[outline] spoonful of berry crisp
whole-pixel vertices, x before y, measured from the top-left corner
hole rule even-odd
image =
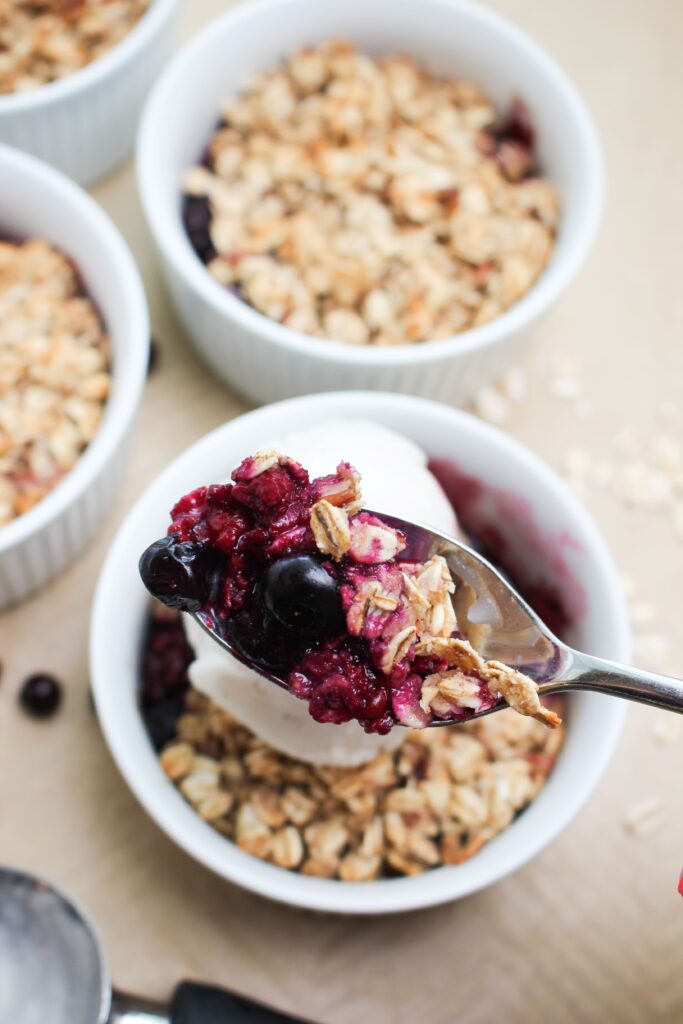
[[[551,697],[572,690],[591,690],[683,713],[683,682],[608,662],[573,650],[554,635],[495,567],[465,544],[419,524],[363,509],[358,472],[343,462],[332,475],[311,480],[303,466],[273,450],[247,459],[232,473],[232,483],[201,487],[185,496],[173,507],[168,535],[147,548],[140,560],[140,572],[147,589],[162,603],[188,613],[226,652],[307,703],[313,719],[328,724],[358,720],[367,732],[385,734],[396,725],[418,728],[463,722],[509,706],[554,728],[561,723]]]

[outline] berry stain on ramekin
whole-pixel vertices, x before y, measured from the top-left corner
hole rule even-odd
[[[566,556],[568,549],[579,550],[580,546],[574,537],[565,531],[556,534],[543,529],[537,524],[533,504],[521,495],[489,485],[484,480],[467,473],[452,459],[430,459],[429,468],[441,485],[453,507],[463,530],[477,549],[511,579],[520,593],[551,630],[562,638],[585,617],[587,610],[586,594],[572,569]]]

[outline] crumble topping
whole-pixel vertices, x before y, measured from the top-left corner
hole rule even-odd
[[[503,122],[488,98],[470,83],[438,76],[399,55],[373,60],[343,41],[333,40],[292,55],[282,66],[258,76],[241,96],[227,104],[203,163],[186,174],[184,221],[193,246],[216,280],[265,315],[304,333],[356,345],[400,345],[446,338],[496,318],[530,289],[551,258],[559,220],[559,200],[551,185],[539,175],[533,152],[533,135],[524,106],[518,101]]]
[[[278,753],[201,694],[188,690],[174,737],[159,755],[161,768],[202,818],[243,850],[278,866],[310,876],[363,882],[393,875],[413,875],[438,867],[464,863],[500,832],[538,795],[553,767],[563,740],[563,729],[550,731],[537,721],[508,710],[468,724],[411,733],[395,753],[383,753],[359,769],[312,766]]]
[[[96,308],[84,292],[76,270],[66,255],[42,240],[33,240],[20,244],[0,241],[0,526],[28,511],[58,484],[96,435],[110,388],[110,344]]]
[[[29,91],[69,75],[96,60],[124,38],[150,6],[150,0],[7,0],[0,0],[0,94]]]

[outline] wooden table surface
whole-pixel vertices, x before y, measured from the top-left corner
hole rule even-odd
[[[169,459],[206,431],[244,411],[245,405],[222,389],[190,353],[164,295],[129,165],[93,191],[124,232],[144,275],[161,353],[160,368],[149,382],[125,486],[96,543],[54,585],[0,619],[0,651],[4,667],[0,698],[0,860],[41,873],[65,886],[88,907],[100,927],[117,985],[162,998],[182,975],[220,982],[329,1024],[578,1024],[655,1024],[683,1022],[683,901],[675,892],[683,857],[683,737],[664,746],[652,737],[658,713],[631,708],[621,745],[602,785],[576,822],[534,862],[489,890],[450,906],[384,919],[344,919],[295,911],[263,900],[215,878],[172,845],[142,811],[116,772],[89,705],[86,647],[90,598],[110,539],[132,501]],[[683,6],[667,0],[577,0],[570,5],[527,0],[496,0],[494,6],[534,34],[563,63],[587,97],[604,140],[609,176],[607,212],[598,242],[583,274],[538,329],[529,361],[533,398],[513,408],[507,429],[557,466],[570,444],[611,460],[618,431],[629,424],[649,439],[661,432],[666,403],[680,404],[683,375],[683,288],[680,283],[683,202],[680,188]],[[683,579],[683,547],[665,513],[629,509],[597,486],[586,497],[620,564],[659,615],[642,647],[673,646],[680,636],[679,580]],[[16,692],[24,675],[42,668],[58,673],[68,689],[62,713],[48,725],[29,721],[16,707]],[[548,395],[540,361],[574,359],[586,394],[580,402],[561,403]],[[635,838],[624,830],[623,817],[630,805],[652,796],[661,801],[661,819],[649,834]],[[186,0],[183,18],[185,36],[228,5],[221,0]],[[683,429],[674,407],[666,431],[681,442]],[[664,668],[683,672],[683,659],[673,648]]]

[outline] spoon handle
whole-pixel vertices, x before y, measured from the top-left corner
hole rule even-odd
[[[586,690],[615,696],[683,714],[683,681],[672,677],[654,673],[593,657],[577,652],[572,652],[574,660],[562,680],[540,684],[539,689],[540,694],[570,690]]]
[[[307,1024],[303,1019],[292,1017],[259,1003],[238,996],[223,989],[186,981],[178,986],[174,993],[170,1009],[170,1024]]]

